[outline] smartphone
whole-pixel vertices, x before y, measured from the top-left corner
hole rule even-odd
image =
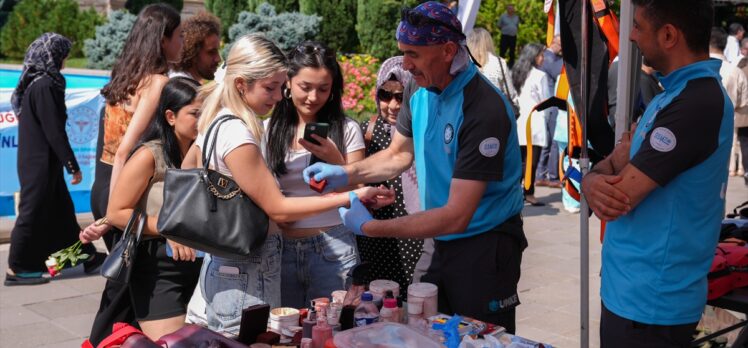
[[[306,123],[305,127],[303,139],[304,139],[316,145],[321,145],[318,141],[311,137],[311,134],[315,134],[322,138],[327,138],[329,130],[329,123]]]
[[[268,321],[270,313],[270,306],[267,304],[260,304],[258,305],[250,306],[242,311],[241,321],[238,341],[248,345],[256,342],[257,336],[267,331]]]

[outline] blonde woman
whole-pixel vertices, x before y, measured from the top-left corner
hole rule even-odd
[[[493,84],[503,92],[514,105],[518,105],[518,95],[511,79],[511,72],[503,58],[496,56],[493,39],[488,31],[482,28],[475,28],[472,32],[467,35],[467,44],[472,55],[481,66],[480,71]]]
[[[206,131],[217,118],[224,115],[233,115],[239,117],[222,124],[215,133],[216,139],[217,168],[212,168],[226,175],[232,176],[241,189],[276,222],[296,221],[331,209],[348,205],[350,194],[337,194],[315,197],[285,198],[279,189],[271,171],[267,167],[260,148],[263,134],[262,124],[257,115],[267,114],[281,98],[281,86],[286,82],[287,70],[287,59],[274,43],[260,35],[247,35],[234,42],[224,66],[217,72],[215,82],[204,86],[201,91],[206,97],[198,127],[199,135],[190,153],[193,157],[183,167],[201,163],[200,155]],[[281,239],[277,233],[270,233],[261,251],[248,258],[224,258],[213,256],[205,260],[200,278],[200,286],[205,298],[208,325],[211,329],[228,334],[237,334],[243,309],[255,304],[268,303],[272,307],[280,306],[280,285]],[[394,191],[369,187],[358,189],[354,192],[362,199],[379,199],[380,206],[394,202]]]

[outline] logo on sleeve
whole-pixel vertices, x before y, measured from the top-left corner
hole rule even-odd
[[[650,138],[650,145],[658,151],[663,152],[668,152],[674,149],[677,143],[677,140],[673,132],[668,129],[664,127],[658,127],[652,131]]]
[[[452,125],[448,123],[445,127],[444,132],[444,143],[446,144],[450,144],[454,137],[454,129]]]
[[[481,142],[479,146],[479,150],[482,155],[486,157],[493,157],[497,155],[499,151],[500,147],[500,141],[494,137],[490,137],[485,139]]]

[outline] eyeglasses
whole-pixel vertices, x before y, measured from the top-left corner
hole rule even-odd
[[[404,8],[401,13],[401,20],[409,23],[417,27],[422,27],[427,25],[442,26],[464,38],[466,37],[462,31],[451,24],[447,23],[431,18],[413,10],[412,9]]]
[[[377,98],[381,101],[385,102],[389,102],[394,98],[398,103],[402,103],[403,99],[403,92],[394,93],[383,89],[379,89],[377,92]]]

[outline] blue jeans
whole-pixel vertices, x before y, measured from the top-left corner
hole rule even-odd
[[[284,239],[283,244],[282,267],[282,287],[281,291],[282,303],[283,307],[302,308],[308,307],[312,299],[320,297],[330,297],[333,291],[346,289],[349,270],[359,263],[359,257],[354,234],[342,225],[337,225],[316,236],[298,239]]]
[[[204,261],[200,276],[200,286],[206,300],[206,311],[208,327],[212,330],[233,335],[238,335],[241,320],[242,310],[253,305],[268,303],[273,309],[280,306],[281,237],[277,235],[269,235],[260,252],[248,258],[240,259],[230,259],[214,256],[206,257]]]

